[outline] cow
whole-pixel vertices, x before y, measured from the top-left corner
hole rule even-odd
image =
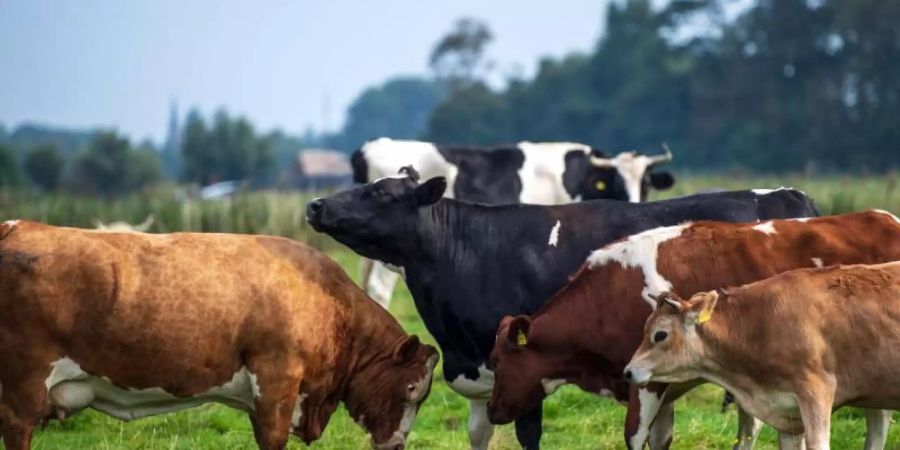
[[[405,333],[394,318],[364,294],[332,260],[312,248],[283,238],[218,234],[138,234],[56,227],[22,220],[0,224],[0,390],[0,434],[7,450],[29,449],[35,423],[50,418],[62,419],[89,407],[125,421],[217,402],[249,413],[255,438],[260,449],[282,449],[292,433],[308,443],[318,439],[337,405],[343,401],[351,417],[370,433],[374,449],[402,449],[418,409],[430,391],[432,371],[439,358],[434,348]]]
[[[366,143],[351,156],[354,182],[361,184],[396,175],[401,167],[414,166],[425,180],[442,175],[448,182],[445,196],[469,202],[495,205],[520,203],[539,204],[563,204],[581,200],[605,198],[635,202],[644,201],[651,186],[660,190],[671,188],[675,180],[669,172],[650,172],[651,167],[672,160],[672,154],[666,145],[664,155],[649,156],[625,151],[612,159],[584,144],[567,142],[522,143],[487,147],[440,146],[427,142],[379,138]],[[369,294],[386,309],[389,305],[398,277],[393,268],[364,259],[361,264],[362,282]]]
[[[402,270],[420,316],[442,350],[445,379],[454,391],[470,399],[469,436],[473,448],[486,449],[493,429],[487,420],[486,405],[491,393],[493,375],[485,366],[500,319],[506,314],[530,314],[567,282],[569,275],[577,270],[591,249],[642,230],[700,219],[753,222],[762,219],[817,215],[812,201],[800,192],[787,189],[758,193],[743,191],[686,197],[665,201],[640,203],[600,200],[555,206],[525,205],[486,206],[442,198],[447,185],[444,178],[433,178],[420,184],[415,177],[387,178],[309,202],[306,218],[315,230],[326,233],[365,257],[392,264]],[[516,436],[526,449],[539,449],[542,410],[539,404],[516,421]]]
[[[701,378],[725,387],[734,394],[741,406],[778,430],[780,449],[802,449],[804,440],[808,450],[827,450],[830,446],[830,417],[833,409],[849,405],[868,408],[900,409],[900,389],[895,378],[900,373],[900,261],[876,265],[858,265],[794,270],[738,288],[698,293],[685,302],[675,293],[661,293],[654,312],[647,321],[641,345],[626,368],[624,376],[635,384],[645,385],[649,382],[682,383]]]
[[[147,233],[155,221],[155,215],[149,214],[142,223],[134,225],[124,221],[116,221],[108,223],[104,223],[98,219],[93,220],[94,227],[99,230],[122,232],[130,232]]]
[[[667,386],[655,384],[639,389],[628,386],[621,373],[640,341],[643,325],[656,303],[650,296],[669,291],[684,293],[744,284],[793,269],[844,263],[876,263],[900,259],[900,221],[888,212],[876,210],[845,215],[787,220],[769,220],[753,224],[736,224],[717,222],[694,222],[644,231],[591,252],[573,279],[539,310],[530,316],[505,317],[499,328],[489,364],[496,378],[488,415],[494,423],[504,423],[526,414],[563,383],[572,383],[589,392],[612,396],[628,405],[625,428],[626,445],[631,449],[641,449],[648,439],[652,449],[668,448],[672,439],[673,401],[697,383]],[[883,447],[886,415],[877,411],[868,412],[871,447]],[[751,416],[740,414],[738,448],[752,448],[756,428]]]

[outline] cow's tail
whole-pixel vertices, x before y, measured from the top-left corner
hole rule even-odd
[[[363,184],[368,182],[368,165],[364,154],[361,147],[352,153],[351,158],[351,165],[353,173],[353,179],[354,183]]]

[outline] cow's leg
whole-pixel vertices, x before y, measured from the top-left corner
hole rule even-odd
[[[474,399],[470,401],[470,409],[468,423],[468,430],[470,443],[473,450],[487,450],[491,438],[493,433],[493,425],[489,422],[487,414],[487,400],[478,400]]]
[[[516,436],[520,444],[524,450],[538,450],[540,447],[540,441],[542,433],[542,402],[537,407],[515,421]]]
[[[804,450],[804,434],[793,434],[785,432],[779,431],[778,435],[779,443],[779,450]]]
[[[883,450],[884,448],[892,414],[892,411],[886,410],[882,410],[864,409],[867,427],[867,432],[864,450]]]
[[[824,380],[813,379],[806,383],[796,392],[798,404],[802,419],[807,450],[830,450],[830,421],[832,410],[834,394],[834,383]]]
[[[644,387],[639,388],[632,386],[630,390],[628,409],[626,416],[625,433],[626,447],[631,450],[642,449],[650,434],[650,426],[657,415],[662,405],[662,399],[667,385],[656,383],[652,383]]]
[[[732,450],[752,450],[759,433],[762,427],[762,422],[747,412],[738,404],[736,403],[738,415],[738,433],[736,442]]]
[[[655,419],[650,428],[649,443],[650,449],[655,450],[659,449],[664,450],[669,448],[672,442],[674,419],[674,401],[665,401],[660,407]]]
[[[367,293],[378,303],[387,310],[391,302],[394,288],[399,278],[399,274],[387,268],[385,264],[376,261],[371,271],[366,288]]]
[[[252,416],[252,421],[255,440],[261,450],[280,450],[286,447],[289,437],[292,418],[300,385],[299,370],[287,370],[286,366],[273,364],[270,370],[259,371],[258,376],[259,395],[255,403],[256,408]]]
[[[6,450],[26,450],[30,448],[34,427],[41,419],[49,415],[50,409],[44,379],[49,372],[49,363],[46,370],[35,369],[34,375],[17,374],[23,378],[14,382],[3,381],[3,396],[0,402],[0,434]]]

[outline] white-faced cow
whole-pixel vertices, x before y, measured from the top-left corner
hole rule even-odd
[[[429,393],[432,373],[438,357],[435,349],[404,333],[399,324],[350,280],[338,265],[319,252],[289,240],[275,237],[184,233],[161,235],[93,231],[50,226],[26,221],[10,221],[0,225],[0,432],[7,450],[27,450],[36,423],[49,418],[62,419],[89,407],[126,421],[216,402],[248,412],[260,449],[283,449],[292,433],[309,443],[318,438],[341,400],[351,416],[369,432],[375,449],[402,449],[419,407]]]
[[[723,386],[733,393],[741,406],[778,430],[780,449],[785,450],[805,448],[809,450],[828,450],[830,446],[830,417],[833,409],[849,405],[867,408],[900,409],[900,387],[896,382],[900,367],[900,261],[878,265],[835,266],[824,268],[794,270],[739,288],[699,293],[686,301],[671,293],[660,294],[655,312],[648,319],[640,346],[626,369],[625,376],[640,386],[651,382],[682,383],[701,378]]]
[[[397,175],[402,167],[413,166],[425,180],[442,175],[449,183],[444,196],[469,202],[495,205],[520,203],[550,205],[593,199],[610,199],[637,202],[646,200],[649,188],[668,189],[675,181],[669,172],[651,172],[651,167],[672,160],[672,155],[666,146],[664,155],[649,156],[625,151],[612,159],[584,144],[567,142],[529,142],[491,147],[440,146],[427,142],[380,138],[365,143],[351,158],[355,182],[362,184]],[[398,277],[393,268],[367,260],[362,261],[362,283],[373,298],[387,308]]]
[[[625,428],[626,443],[629,449],[641,449],[648,440],[652,449],[665,449],[671,444],[674,413],[672,402],[699,382],[669,386],[656,384],[630,390],[621,372],[640,343],[643,325],[656,303],[650,296],[668,291],[688,293],[744,284],[793,269],[844,263],[876,263],[900,259],[900,224],[895,217],[880,210],[820,218],[765,221],[755,224],[698,222],[649,230],[608,245],[591,253],[573,279],[534,315],[503,318],[489,364],[496,377],[489,413],[493,422],[504,423],[527,414],[558,386],[570,382],[589,392],[612,396],[628,405]],[[887,415],[874,410],[868,413],[870,430],[869,449],[883,447]],[[752,416],[740,415],[738,448],[752,448],[755,428]]]
[[[442,198],[447,182],[441,177],[419,184],[413,177],[384,179],[310,202],[307,209],[308,220],[319,232],[325,232],[363,256],[385,262],[402,268],[419,314],[443,350],[445,378],[453,390],[470,399],[469,435],[473,448],[486,449],[493,429],[487,419],[486,406],[493,384],[493,374],[485,367],[499,322],[504,315],[533,313],[554,293],[562,287],[592,249],[645,229],[703,219],[752,222],[762,219],[816,215],[811,199],[794,190],[781,190],[762,195],[747,191],[693,196],[658,202],[640,203],[600,200],[557,206],[518,205],[486,206]],[[539,404],[516,421],[516,433],[524,448],[539,448],[542,409]]]

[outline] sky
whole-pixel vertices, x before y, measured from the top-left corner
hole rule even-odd
[[[532,73],[539,58],[590,50],[599,36],[607,2],[600,0],[458,0],[442,2],[414,0],[304,0],[300,1],[164,0],[0,0],[0,122],[8,128],[27,122],[75,128],[99,126],[116,128],[137,140],[150,137],[158,142],[164,139],[171,102],[176,101],[181,113],[194,106],[207,115],[220,107],[246,116],[263,131],[278,127],[290,133],[340,128],[346,108],[361,90],[396,75],[427,75],[427,61],[432,45],[450,29],[455,19],[466,15],[486,20],[496,36],[487,53],[497,64],[497,73]]]

